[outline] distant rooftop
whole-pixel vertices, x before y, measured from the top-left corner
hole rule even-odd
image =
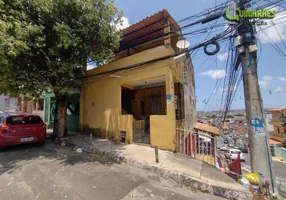
[[[286,107],[281,107],[279,108],[275,108],[267,110],[271,112],[274,111],[281,111],[286,110]]]
[[[194,127],[196,129],[211,133],[212,134],[216,135],[220,135],[219,131],[216,127],[201,123],[197,122]]]

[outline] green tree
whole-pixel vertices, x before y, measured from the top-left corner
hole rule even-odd
[[[58,138],[65,137],[67,133],[66,112],[69,93],[80,89],[82,84],[82,78],[86,68],[87,60],[94,60],[97,65],[107,60],[114,50],[119,47],[120,33],[115,27],[120,23],[122,13],[118,11],[112,0],[0,0],[0,92],[12,95],[29,94],[37,98],[44,90],[51,89],[55,93],[56,101],[56,116],[55,133]]]

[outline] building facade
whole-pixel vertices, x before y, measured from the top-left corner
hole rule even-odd
[[[11,97],[7,95],[1,95],[0,101],[1,111],[10,112],[14,112],[18,111],[18,106],[17,108],[18,103],[18,99],[14,97]]]
[[[39,115],[41,117],[43,117],[43,100],[41,99],[35,100],[32,98],[27,96],[21,95],[20,95],[17,97],[13,97],[6,95],[1,95],[0,98],[0,110],[6,112],[20,112],[31,113]]]
[[[100,137],[118,140],[128,143],[143,143],[163,149],[175,151],[176,146],[176,126],[184,126],[191,130],[196,120],[196,110],[192,98],[195,98],[193,66],[189,57],[184,57],[176,59],[170,56],[180,51],[175,45],[180,38],[179,33],[180,28],[165,9],[127,28],[122,31],[123,36],[120,46],[120,50],[109,64],[88,71],[85,76],[80,98],[80,123],[82,128],[86,127],[97,132]]]
[[[43,99],[41,98],[36,99],[27,95],[19,95],[19,97],[17,99],[17,111],[21,112],[34,114],[39,115],[42,119],[43,117],[44,110],[43,112],[44,104]]]
[[[281,145],[286,145],[286,107],[281,107],[283,108],[277,108],[268,110],[268,112],[271,112],[272,114],[272,119],[270,122],[270,123],[273,127],[273,132],[270,132],[270,139],[275,140],[281,143]]]

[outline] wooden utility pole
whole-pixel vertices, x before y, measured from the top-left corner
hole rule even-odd
[[[240,36],[240,45],[237,46],[238,50],[240,53],[240,60],[242,65],[243,79],[245,101],[247,124],[248,122],[248,134],[250,151],[251,165],[252,172],[260,175],[261,182],[265,183],[269,183],[270,189],[271,194],[277,194],[277,188],[273,166],[271,154],[268,139],[268,135],[264,118],[264,112],[263,103],[261,95],[260,88],[258,82],[257,68],[256,43],[256,39],[254,35],[254,28],[252,24],[250,24],[248,19],[240,19],[240,26],[237,30]],[[240,4],[238,5],[241,9],[245,9],[244,6],[243,0],[240,0]]]

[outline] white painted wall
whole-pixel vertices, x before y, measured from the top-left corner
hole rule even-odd
[[[5,102],[4,95],[0,95],[0,111],[4,111],[5,109]]]
[[[13,112],[17,111],[17,98],[11,97],[7,98],[6,99],[4,95],[3,99],[4,97],[4,111],[7,112]]]
[[[272,119],[272,114],[270,113],[265,113],[265,123],[267,126],[267,131],[270,132],[270,131],[274,131],[274,128],[272,124],[270,124],[270,122]]]

